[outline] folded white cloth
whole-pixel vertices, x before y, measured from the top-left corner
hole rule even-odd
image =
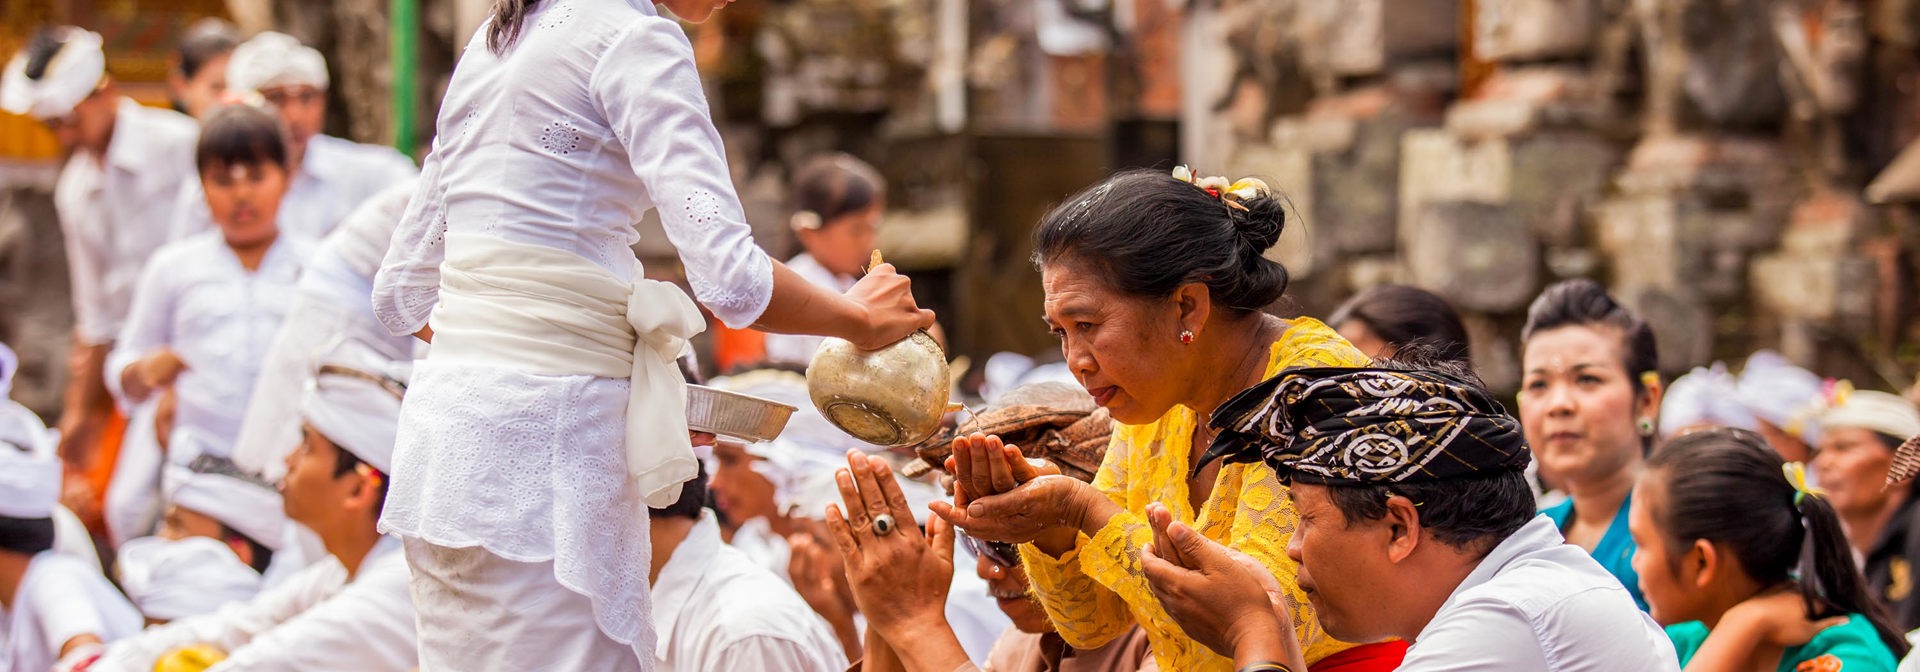
[[[57,457],[53,440],[46,427],[32,411],[11,400],[0,398],[0,517],[27,519],[50,518],[57,504],[62,480],[61,462]]]
[[[1920,410],[1901,396],[1877,391],[1854,391],[1847,394],[1823,415],[1819,421],[1824,431],[1846,428],[1860,428],[1882,433],[1904,441],[1920,434]]]
[[[649,507],[665,507],[678,499],[681,484],[693,478],[699,468],[686,429],[685,379],[675,362],[689,339],[706,328],[701,312],[684,292],[669,283],[647,280],[637,266],[630,284],[579,256],[545,246],[516,244],[492,236],[448,233],[439,303],[433,312],[434,360],[509,368],[540,375],[577,375],[630,379],[631,391],[626,414],[627,469]]]
[[[301,419],[335,445],[384,473],[391,473],[404,385],[411,363],[384,360],[368,346],[350,342],[320,358],[320,365],[310,380],[301,405]]]
[[[1682,430],[1704,426],[1726,427],[1757,431],[1759,427],[1755,414],[1741,402],[1737,389],[1737,379],[1729,373],[1722,364],[1716,362],[1711,368],[1697,367],[1687,374],[1676,379],[1667,388],[1660,409],[1660,436],[1668,437]]]
[[[170,621],[213,612],[225,604],[251,600],[262,588],[262,575],[246,565],[222,542],[204,537],[190,537],[173,541],[153,536],[129,540],[119,549],[117,568],[122,589],[138,609],[149,619]]]
[[[232,474],[207,472],[169,464],[165,476],[169,500],[173,505],[206,515],[270,549],[277,550],[286,537],[284,530],[286,523],[281,494],[263,484]],[[198,467],[206,461],[197,461],[194,466]]]
[[[284,86],[304,85],[325,90],[329,84],[329,77],[324,57],[316,50],[301,43],[298,39],[286,34],[270,31],[261,33],[236,47],[230,56],[227,67],[227,87],[239,91],[258,91],[262,89]]]
[[[42,120],[64,117],[96,90],[105,74],[102,41],[98,34],[75,27],[68,26],[55,29],[61,44],[38,79],[29,78],[26,73],[28,55],[23,51],[9,63],[0,79],[0,108],[10,113],[30,116]]]

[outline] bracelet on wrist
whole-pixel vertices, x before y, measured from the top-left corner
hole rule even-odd
[[[1296,672],[1289,666],[1277,661],[1259,661],[1240,668],[1236,672]]]

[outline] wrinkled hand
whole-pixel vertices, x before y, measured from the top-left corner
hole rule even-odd
[[[956,437],[951,444],[951,454],[947,461],[947,471],[975,497],[983,497],[1008,492],[1020,484],[1048,474],[1060,474],[1058,467],[1045,460],[1026,460],[1017,446],[1004,444],[1000,437],[976,433],[969,435]]]
[[[1277,660],[1305,670],[1284,593],[1270,572],[1250,557],[1207,539],[1184,524],[1174,522],[1166,506],[1156,503],[1148,506],[1148,518],[1155,539],[1139,558],[1151,591],[1188,636],[1218,653],[1241,660]]]
[[[847,515],[836,505],[827,506],[827,525],[840,552],[854,600],[871,627],[892,643],[911,643],[916,634],[946,629],[945,604],[954,569],[953,558],[954,535],[950,527],[930,521],[928,533],[923,535],[914,522],[913,513],[885,459],[850,450],[848,468],[835,473]],[[884,535],[875,533],[873,521],[881,513],[893,516],[894,530]]]
[[[1089,500],[1108,501],[1083,481],[1056,474],[1037,477],[1003,493],[975,499],[964,483],[957,484],[954,503],[934,502],[930,507],[938,517],[978,539],[1008,543],[1031,543],[1045,536],[1063,532],[1071,534],[1081,531]]]
[[[935,317],[933,311],[919,308],[910,291],[910,282],[906,276],[899,274],[891,264],[882,263],[874,266],[845,295],[866,310],[865,328],[859,338],[849,339],[858,347],[868,350],[877,350],[909,337],[916,331],[933,326]]]

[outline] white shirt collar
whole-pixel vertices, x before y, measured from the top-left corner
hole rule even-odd
[[[694,596],[699,593],[722,543],[717,522],[711,512],[703,510],[702,515],[683,541],[676,547],[668,561],[663,567],[653,587],[653,603],[657,637],[656,658],[663,660],[667,657],[676,623]]]
[[[1550,517],[1537,515],[1495,547],[1463,581],[1453,591],[1454,595],[1491,581],[1504,568],[1519,557],[1545,549],[1551,549],[1566,542]]]
[[[104,164],[109,167],[132,171],[146,170],[152,164],[163,160],[155,154],[164,149],[157,141],[161,139],[142,127],[143,123],[142,115],[158,111],[146,109],[133,99],[123,97],[117,102],[114,132],[108,144]]]

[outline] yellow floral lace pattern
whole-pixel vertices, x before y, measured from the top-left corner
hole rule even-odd
[[[1233,670],[1232,661],[1187,638],[1152,595],[1138,562],[1141,548],[1152,540],[1144,515],[1147,503],[1164,502],[1176,517],[1210,539],[1245,552],[1267,566],[1285,587],[1306,659],[1311,663],[1353,646],[1327,637],[1297,584],[1297,566],[1284,552],[1297,524],[1297,515],[1272,471],[1262,463],[1223,466],[1204,509],[1196,513],[1189,504],[1187,477],[1190,446],[1198,415],[1191,409],[1177,406],[1155,423],[1118,426],[1093,486],[1125,509],[1091,538],[1083,535],[1074,550],[1056,560],[1028,544],[1020,548],[1034,593],[1065,640],[1077,648],[1096,648],[1125,633],[1136,622],[1144,628],[1162,670]],[[1302,317],[1272,346],[1266,376],[1296,366],[1366,366],[1370,360],[1320,321]]]

